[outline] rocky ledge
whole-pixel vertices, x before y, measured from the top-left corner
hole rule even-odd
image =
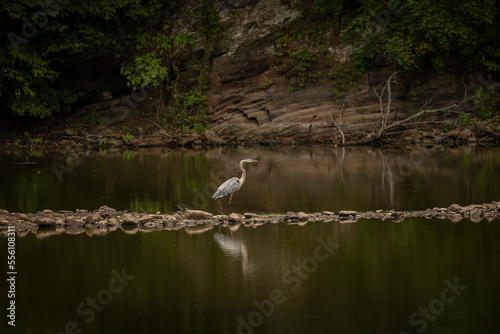
[[[235,230],[241,226],[255,227],[268,223],[280,223],[304,225],[308,223],[323,222],[354,223],[360,219],[375,219],[398,223],[402,222],[405,218],[414,217],[432,219],[446,219],[454,223],[467,219],[475,223],[485,220],[490,221],[500,218],[500,202],[493,202],[485,204],[463,206],[453,204],[446,208],[436,208],[414,211],[407,211],[381,210],[362,212],[343,210],[338,212],[326,211],[309,214],[302,212],[288,212],[284,214],[264,214],[246,213],[242,214],[232,213],[228,215],[215,215],[211,213],[199,210],[185,210],[170,214],[163,214],[159,212],[155,214],[119,211],[109,207],[103,206],[94,211],[83,210],[69,211],[62,210],[57,212],[46,210],[34,214],[30,213],[11,213],[5,210],[0,210],[0,233],[7,234],[9,226],[15,226],[19,238],[31,232],[35,234],[37,238],[42,238],[63,233],[70,234],[105,235],[120,228],[125,233],[132,234],[157,230],[173,230],[184,229],[187,234],[198,234],[209,230],[216,226],[225,225]]]

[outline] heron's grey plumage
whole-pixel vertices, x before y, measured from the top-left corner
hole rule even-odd
[[[214,199],[218,199],[222,197],[230,195],[240,188],[241,186],[240,179],[236,177],[234,177],[226,181],[220,186],[219,187],[212,197]]]
[[[245,181],[246,177],[246,171],[243,167],[244,162],[257,162],[259,161],[247,158],[243,158],[240,162],[239,167],[242,172],[241,178],[234,177],[224,182],[217,190],[212,197],[214,199],[219,199],[225,196],[230,196],[229,203],[230,205],[232,197],[235,192],[239,190]],[[222,208],[219,200],[219,204],[222,212]]]

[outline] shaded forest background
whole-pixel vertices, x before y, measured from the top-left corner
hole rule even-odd
[[[99,2],[84,0],[26,0],[15,2],[0,1],[0,30],[3,37],[0,47],[0,113],[21,123],[29,119],[70,114],[87,105],[103,100],[150,91],[156,91],[153,117],[160,126],[201,132],[209,126],[207,92],[210,88],[209,75],[214,58],[226,53],[231,33],[221,19],[221,11],[233,12],[246,1],[225,1],[205,0],[197,2],[195,6],[185,6],[186,1],[126,0]],[[381,61],[391,66],[399,75],[409,77],[422,71],[442,72],[449,66],[459,66],[465,69],[463,82],[468,82],[472,73],[482,73],[493,80],[474,92],[473,101],[482,119],[499,120],[500,87],[495,84],[500,65],[500,35],[499,2],[492,0],[471,1],[465,0],[405,0],[375,1],[319,0],[315,1],[289,1],[289,6],[300,10],[300,16],[282,26],[273,33],[274,69],[287,68],[288,90],[299,90],[312,82],[323,80],[337,99],[354,87],[356,79]],[[321,78],[312,71],[312,63],[330,48],[331,38],[325,38],[326,33],[334,35],[337,42],[352,46],[348,61],[339,64],[329,58],[331,70],[327,79]],[[196,32],[177,29],[180,17],[188,17],[196,23]],[[88,86],[89,78],[96,78],[91,90]],[[188,74],[188,80],[178,80]]]

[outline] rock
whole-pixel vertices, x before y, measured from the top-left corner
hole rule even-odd
[[[53,212],[54,213],[50,213],[46,214],[47,217],[56,218],[64,218],[64,217],[61,213]]]
[[[359,213],[356,211],[343,210],[339,212],[339,216],[345,217],[350,216],[355,216]]]
[[[109,101],[113,99],[113,96],[111,92],[109,91],[106,91],[102,92],[100,97],[102,100],[103,101]]]
[[[179,139],[179,145],[182,146],[188,146],[190,145],[198,139],[200,138],[200,135],[196,133],[192,133],[194,134],[185,135],[181,135]]]
[[[85,221],[81,219],[74,218],[67,221],[66,221],[65,225],[69,227],[81,227],[85,225]]]
[[[254,213],[244,213],[243,216],[248,219],[253,218],[258,216]]]
[[[107,219],[112,217],[111,214],[110,214],[107,212],[99,212],[100,217],[104,219]]]
[[[174,215],[167,215],[163,217],[162,217],[165,223],[166,222],[177,222],[179,219]]]
[[[131,214],[125,214],[121,216],[121,224],[124,225],[139,225],[139,221],[136,217]]]
[[[39,226],[40,227],[51,227],[56,226],[56,224],[55,220],[48,217],[40,216],[36,216],[33,222]]]
[[[31,221],[29,217],[25,214],[19,213],[17,215],[17,219],[20,220],[27,221]]]
[[[455,212],[459,212],[463,209],[460,205],[456,204],[451,204],[448,208],[449,211]]]
[[[468,138],[463,132],[457,129],[446,132],[446,135],[453,140],[458,141],[466,141]]]
[[[323,210],[322,215],[326,215],[330,216],[335,215],[335,213],[331,211],[324,211]]]
[[[102,206],[96,211],[111,212],[116,212],[116,209],[111,208],[105,205],[103,206]]]
[[[79,133],[75,130],[69,128],[65,128],[67,129],[64,129],[64,133],[69,136],[77,136],[78,134]]]
[[[161,146],[165,143],[164,142],[161,138],[149,137],[139,137],[141,138],[136,138],[132,139],[129,143],[129,145],[139,147],[154,147]]]
[[[154,219],[152,217],[148,216],[143,216],[138,219],[140,224],[145,224],[150,222]]]
[[[215,132],[211,130],[206,130],[208,131],[205,131],[204,135],[210,143],[217,144],[215,145],[220,145],[225,143],[225,141],[218,136]]]
[[[0,226],[7,226],[9,225],[9,221],[5,219],[1,219],[0,222]]]
[[[446,217],[453,223],[457,223],[460,222],[463,218],[460,214],[451,214]]]
[[[462,207],[462,212],[469,212],[475,209],[476,207],[476,205],[470,205]]]
[[[483,210],[479,208],[475,208],[470,211],[470,217],[471,221],[475,222],[479,222],[482,218],[483,214]]]
[[[53,213],[53,211],[49,209],[46,209],[41,212],[43,213]]]
[[[85,223],[88,224],[92,224],[94,221],[94,217],[92,215],[88,215],[85,219]]]
[[[185,219],[198,220],[208,220],[213,219],[213,214],[204,211],[198,210],[186,210],[184,216]]]
[[[472,136],[473,135],[472,131],[467,128],[463,130],[462,133],[464,136],[468,138]]]
[[[98,228],[106,228],[108,225],[108,221],[106,220],[100,220],[95,222],[95,226],[96,224]]]
[[[309,215],[303,212],[298,212],[297,217],[298,215],[298,219],[302,221],[307,220],[309,220],[311,217],[311,215]]]
[[[240,222],[241,222],[241,218],[238,214],[234,213],[232,213],[228,215],[228,219],[226,219],[230,222],[235,222],[233,223]]]
[[[107,221],[109,225],[113,225],[113,226],[118,224],[118,220],[117,219],[113,217],[114,218],[109,218]]]

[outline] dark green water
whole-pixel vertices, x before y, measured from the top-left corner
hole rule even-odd
[[[464,220],[457,224],[442,220],[407,219],[401,223],[362,220],[352,224],[328,223],[309,223],[304,226],[277,224],[266,224],[257,228],[241,227],[231,233],[227,227],[211,229],[201,234],[192,235],[183,231],[159,231],[129,235],[117,230],[104,237],[88,237],[85,233],[76,236],[64,235],[38,239],[32,234],[17,239],[16,327],[7,329],[7,333],[107,333],[393,333],[424,331],[428,333],[498,333],[500,329],[500,248],[499,244],[500,226],[499,221],[474,223]],[[6,254],[6,241],[1,238],[2,254]],[[420,314],[420,308],[428,308],[428,318]],[[2,328],[7,328],[4,317]]]
[[[362,220],[352,224],[328,223],[308,223],[304,226],[279,224],[268,224],[255,228],[241,226],[232,232],[226,227],[207,229],[204,233],[194,234],[192,230],[141,232],[132,235],[118,230],[103,236],[61,234],[45,238],[31,233],[16,238],[16,328],[8,326],[6,317],[2,314],[0,333],[366,333],[500,333],[500,221],[475,223],[465,220],[455,224],[445,220],[407,219],[398,224],[387,221]],[[500,156],[497,148],[433,149],[410,152],[361,148],[221,148],[205,152],[182,152],[155,150],[115,153],[20,155],[13,152],[0,154],[0,208],[15,212],[35,212],[48,208],[54,210],[94,209],[106,205],[119,209],[171,212],[177,210],[177,205],[216,212],[218,206],[209,198],[221,182],[230,177],[240,175],[236,165],[243,156],[261,161],[248,169],[247,181],[233,200],[231,209],[236,212],[264,212],[396,209],[407,210],[496,201],[500,200]],[[0,253],[3,257],[2,276],[7,272],[7,239],[0,235]],[[3,278],[0,294],[5,297],[9,288]],[[7,298],[1,297],[2,309],[7,309]]]
[[[15,212],[36,212],[44,209],[61,210],[89,209],[93,210],[105,205],[121,210],[170,212],[178,210],[178,206],[218,212],[218,203],[211,201],[211,196],[222,182],[234,176],[239,176],[238,163],[242,157],[256,158],[261,162],[249,166],[247,180],[240,191],[234,196],[231,209],[235,212],[278,212],[297,211],[312,212],[319,211],[395,209],[406,210],[448,206],[453,203],[464,205],[500,200],[500,152],[498,148],[473,148],[400,151],[365,148],[286,147],[260,148],[216,149],[205,152],[180,152],[164,150],[153,150],[110,153],[60,154],[32,155],[0,154],[0,208]]]

